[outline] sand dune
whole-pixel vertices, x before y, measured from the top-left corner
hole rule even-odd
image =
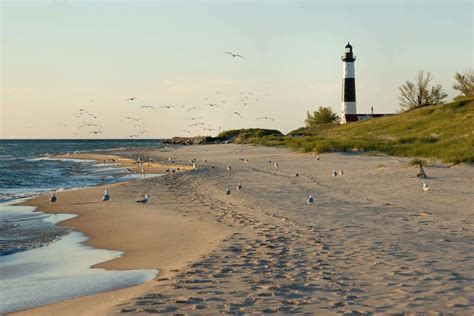
[[[339,154],[324,154],[319,161],[312,155],[300,155],[281,149],[231,145],[208,145],[165,150],[122,151],[113,153],[130,159],[139,154],[166,165],[169,155],[182,163],[197,157],[198,169],[112,186],[109,192],[119,200],[117,208],[104,217],[96,213],[108,211],[92,205],[86,207],[70,202],[71,212],[80,214],[79,218],[68,223],[92,237],[91,244],[126,251],[126,257],[100,265],[109,268],[134,269],[143,267],[168,268],[172,273],[160,276],[151,284],[124,290],[121,298],[95,308],[93,304],[112,294],[106,293],[30,310],[24,314],[58,313],[75,314],[86,311],[99,314],[156,313],[188,313],[192,314],[227,313],[364,313],[443,312],[469,314],[474,311],[474,208],[472,181],[474,174],[472,167],[464,165],[449,168],[440,165],[425,168],[429,177],[426,181],[432,190],[424,193],[416,169],[406,167],[406,159],[392,157]],[[107,234],[119,225],[111,214],[119,213],[122,223],[143,212],[143,227],[127,222],[127,230],[114,239]],[[131,209],[129,198],[145,191],[157,197],[142,210]],[[71,193],[71,201],[88,200],[93,190]],[[156,245],[156,232],[166,229],[164,240]],[[332,177],[332,169],[343,169],[345,174]],[[315,203],[308,205],[306,201],[309,194],[315,196]],[[187,237],[180,238],[176,231],[184,231]],[[278,169],[267,160],[278,161]],[[238,182],[242,184],[242,190],[234,190]],[[94,220],[102,223],[93,229]],[[225,188],[230,188],[231,194],[225,195]],[[166,255],[156,255],[164,249]]]

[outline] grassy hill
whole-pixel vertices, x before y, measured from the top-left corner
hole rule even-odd
[[[474,98],[464,98],[446,104],[429,106],[408,111],[400,114],[372,119],[370,120],[342,125],[333,125],[314,128],[301,128],[292,132],[285,136],[270,135],[252,139],[252,143],[269,146],[283,146],[306,152],[353,151],[374,151],[396,156],[421,157],[435,159],[440,159],[445,162],[455,163],[464,162],[474,162]]]

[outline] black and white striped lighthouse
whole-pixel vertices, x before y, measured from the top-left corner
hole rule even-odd
[[[349,41],[345,47],[345,54],[341,58],[343,62],[343,80],[342,95],[341,114],[342,122],[346,123],[345,114],[357,114],[356,107],[356,99],[355,80],[355,76],[354,63],[356,58],[353,54],[352,46],[351,46]]]

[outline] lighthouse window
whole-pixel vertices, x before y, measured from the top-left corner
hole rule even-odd
[[[350,47],[346,47],[346,53],[350,53],[350,49],[351,51]]]

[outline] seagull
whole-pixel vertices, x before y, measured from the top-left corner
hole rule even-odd
[[[225,192],[226,195],[230,195],[230,193],[231,193],[229,188],[227,188]]]
[[[145,194],[143,199],[141,200],[137,200],[136,203],[146,204],[149,200],[149,198],[148,194]]]
[[[341,175],[343,175],[343,170],[339,170],[338,174]]]
[[[161,106],[157,108],[167,108],[168,109],[173,108],[176,106],[171,106],[167,105],[169,106]]]
[[[272,160],[271,162],[271,159],[268,159],[268,163],[271,164]]]
[[[181,130],[184,132],[189,134],[190,133],[192,132],[188,130]]]
[[[203,117],[192,117],[188,118],[185,118],[185,120],[193,120],[193,121],[197,119],[201,119]]]
[[[233,52],[224,52],[227,54],[231,55],[233,58],[238,57],[243,59],[245,58],[241,55],[232,53]]]
[[[238,183],[236,189],[239,190],[242,188],[242,187],[240,183]]]
[[[424,181],[422,181],[423,185],[423,191],[428,192],[426,191],[430,190],[430,187],[428,186],[427,185]]]
[[[300,175],[297,173],[295,173],[295,177],[298,177]]]
[[[275,121],[275,119],[265,116],[264,117],[260,117],[256,119],[259,120],[263,120],[261,119],[265,120],[268,120]]]
[[[155,108],[153,106],[145,105],[144,105],[140,107],[143,109],[148,108]]]
[[[277,168],[278,168],[278,163],[276,162],[274,162],[274,167]]]
[[[133,101],[137,98],[136,97],[133,97],[125,99],[125,101]]]
[[[309,195],[308,199],[307,200],[307,204],[312,204],[314,201],[314,197],[313,199],[312,195]]]
[[[231,166],[229,164],[227,167],[227,170],[231,170]]]
[[[233,112],[230,116],[235,115],[239,115],[237,116],[242,117],[240,113],[236,112]]]
[[[109,195],[107,190],[105,190],[102,198],[102,201],[108,201],[110,199],[110,195]]]
[[[55,194],[56,193],[52,193],[49,200],[50,203],[55,203],[57,200],[57,198]]]
[[[318,157],[317,155],[316,160],[318,160],[319,162],[320,158],[319,155]]]
[[[207,105],[209,105],[211,107],[217,107],[220,105],[212,103],[208,103]]]
[[[188,112],[192,111],[194,109],[198,109],[198,107],[194,106],[192,107],[191,107],[186,111]]]
[[[337,175],[337,173],[335,169],[333,169],[332,174],[335,178]]]

